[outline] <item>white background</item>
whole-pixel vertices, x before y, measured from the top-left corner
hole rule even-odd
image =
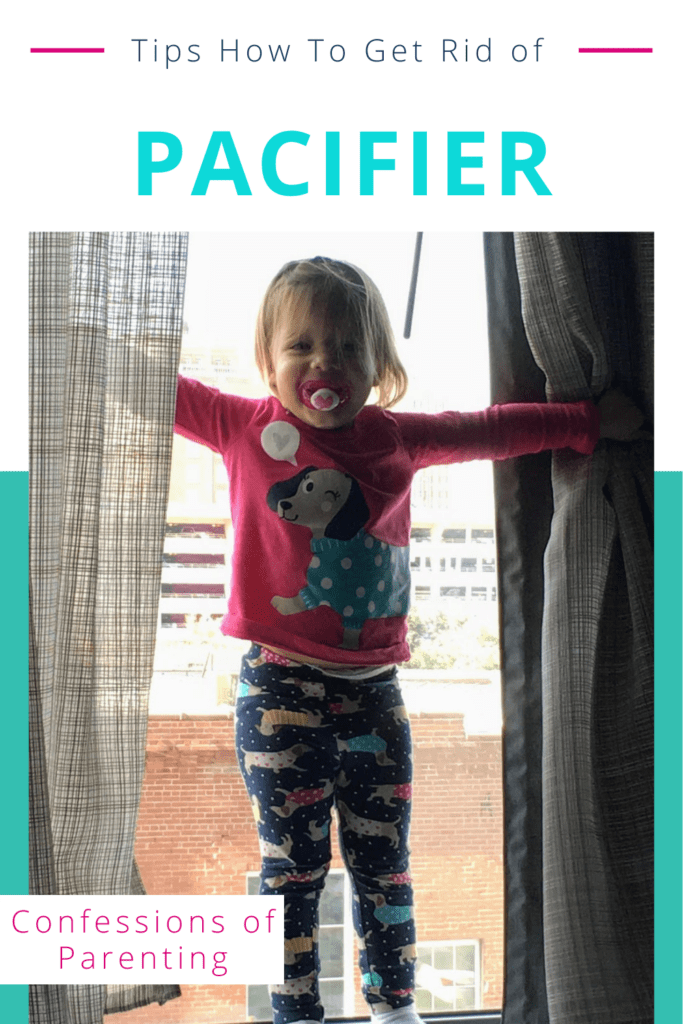
[[[3,408],[3,469],[25,469],[26,235],[29,230],[118,229],[241,231],[361,230],[365,231],[602,230],[657,231],[658,412],[657,469],[681,468],[675,373],[680,325],[674,311],[680,286],[680,125],[680,36],[663,3],[583,2],[566,5],[496,2],[473,6],[439,2],[405,5],[380,0],[326,4],[304,0],[295,4],[264,2],[241,6],[218,3],[34,3],[15,16],[3,48],[5,129],[3,285],[7,332],[3,363],[20,381]],[[537,196],[520,175],[517,196],[500,195],[500,131],[529,131],[544,137],[548,155],[539,169],[553,196]],[[231,131],[254,195],[238,197],[229,181],[210,184],[207,196],[189,195],[213,130]],[[484,131],[486,143],[470,150],[484,156],[484,169],[465,173],[465,180],[485,182],[484,197],[447,197],[445,183],[445,138],[448,131]],[[176,172],[156,176],[152,197],[137,196],[137,131],[169,131],[181,138],[185,157]],[[262,148],[271,135],[288,129],[309,133],[309,147],[290,146],[278,164],[283,179],[310,181],[309,195],[289,198],[269,193],[259,173]],[[378,148],[377,155],[396,157],[396,172],[378,172],[374,197],[358,195],[358,132],[397,131],[398,145]],[[325,197],[322,158],[325,131],[342,132],[342,196]],[[429,132],[429,195],[415,198],[411,193],[411,132]],[[29,53],[30,46],[105,46],[105,55],[42,55]],[[582,55],[579,46],[652,46],[653,55]],[[387,60],[372,64],[363,54],[367,41],[382,37]],[[441,40],[456,39],[459,62],[441,60]],[[267,44],[291,46],[287,63],[270,61]],[[167,69],[163,60],[166,43],[182,47],[182,59]],[[221,38],[227,47],[239,40],[239,60],[220,60]],[[491,62],[476,62],[473,48],[491,39]],[[345,46],[346,59],[336,64],[325,55],[334,42]],[[246,47],[256,42],[265,50],[259,64],[246,60]],[[510,49],[520,42],[529,48],[527,61],[515,64]],[[407,46],[405,63],[388,59],[395,43]],[[188,62],[188,45],[199,44],[200,62]],[[316,64],[308,38],[323,38]],[[134,38],[148,38],[139,63]],[[421,62],[414,61],[413,42],[419,42]],[[536,63],[533,42],[544,39]],[[160,60],[150,59],[156,38]]]
[[[233,3],[125,0],[112,4],[41,1],[18,5],[5,17],[1,63],[4,141],[2,166],[3,242],[0,256],[4,322],[1,469],[26,469],[27,232],[40,230],[341,231],[455,232],[492,230],[655,231],[657,259],[657,470],[681,470],[679,401],[681,256],[680,19],[675,4],[576,0],[571,4],[490,2],[469,5],[426,0],[410,5],[391,0],[366,0]],[[500,196],[500,131],[529,131],[544,137],[548,157],[539,169],[553,196],[538,197],[521,180],[518,196]],[[485,197],[447,197],[445,185],[445,140],[447,131],[485,131],[484,168],[468,180],[486,182]],[[240,198],[229,183],[213,183],[205,197],[189,195],[211,132],[231,131],[254,194]],[[287,199],[268,192],[260,177],[260,153],[271,135],[288,129],[311,134],[308,148],[280,163],[282,177],[312,182],[308,196]],[[137,132],[170,131],[182,140],[185,155],[179,170],[156,178],[153,197],[137,196]],[[358,196],[358,132],[397,131],[400,144],[377,153],[397,158],[396,172],[377,174],[375,196]],[[325,131],[342,132],[342,196],[325,197],[320,157]],[[430,156],[429,195],[411,195],[411,132],[428,131]],[[167,70],[162,61],[138,60],[134,38],[157,39],[161,56],[167,43],[183,47],[183,58]],[[408,47],[406,62],[369,63],[363,52],[373,36]],[[288,63],[248,63],[245,50],[250,43],[291,45]],[[311,37],[345,45],[347,57],[340,63],[312,59]],[[31,55],[31,46],[105,46],[105,55]],[[649,55],[580,55],[581,46],[654,47]],[[441,61],[441,39],[456,39],[460,61]],[[239,39],[240,60],[220,62],[220,39],[230,46]],[[477,63],[472,48],[491,39],[492,62]],[[530,48],[527,61],[515,64],[509,53],[520,42]],[[200,62],[185,61],[189,44],[200,44]],[[543,37],[539,62],[534,61],[533,42]],[[427,357],[440,366],[437,341]],[[461,60],[466,39],[471,60]],[[31,971],[31,982],[50,980]],[[416,40],[422,62],[412,60]]]

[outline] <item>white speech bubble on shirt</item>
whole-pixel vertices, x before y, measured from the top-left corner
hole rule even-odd
[[[274,421],[264,428],[261,435],[261,443],[265,453],[275,460],[287,461],[296,467],[297,463],[295,456],[300,444],[300,434],[296,427],[286,421]]]

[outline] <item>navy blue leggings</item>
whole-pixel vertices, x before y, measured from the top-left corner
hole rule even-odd
[[[243,659],[236,711],[237,754],[258,827],[262,864],[260,892],[285,895],[285,983],[270,987],[275,1024],[286,1024],[303,1019],[319,1021],[324,1017],[318,989],[318,904],[331,858],[330,827],[332,806],[336,804],[340,825],[340,847],[354,887],[353,916],[360,949],[359,960],[365,999],[379,1011],[411,1004],[414,984],[415,937],[408,846],[412,765],[409,722],[393,668],[366,681],[332,677],[308,665],[268,663],[256,644]]]

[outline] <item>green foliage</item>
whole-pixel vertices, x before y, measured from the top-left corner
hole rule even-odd
[[[462,605],[452,612],[444,611],[443,607],[425,603],[412,607],[408,623],[408,640],[411,650],[411,659],[406,668],[431,670],[457,668],[460,672],[476,670],[491,671],[499,668],[499,653],[497,619],[497,606],[475,611]]]

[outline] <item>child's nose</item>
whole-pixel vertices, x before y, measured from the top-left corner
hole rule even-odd
[[[337,366],[337,357],[336,350],[331,347],[325,346],[321,346],[314,351],[314,366],[319,369],[327,369]]]

